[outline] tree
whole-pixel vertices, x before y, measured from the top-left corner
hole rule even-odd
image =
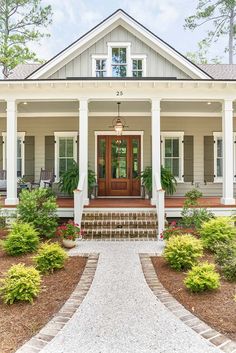
[[[229,58],[229,64],[233,64],[233,58],[235,51],[236,27],[235,19],[236,15],[236,0],[199,0],[195,15],[190,16],[185,19],[185,26],[183,27],[193,30],[207,23],[211,23],[213,26],[213,28],[207,31],[207,35],[204,41],[210,46],[214,42],[220,39],[224,36],[226,36],[228,40],[228,44],[225,49],[225,52],[228,52]]]
[[[186,57],[194,63],[197,64],[220,64],[222,59],[221,57],[217,56],[213,58],[209,59],[207,53],[208,55],[208,51],[209,45],[204,41],[202,41],[198,43],[198,50],[195,52],[188,52],[186,53]]]
[[[52,22],[52,10],[50,5],[42,7],[41,0],[0,0],[0,66],[2,66],[2,72],[5,79],[9,76],[11,70],[19,64],[29,61],[40,62],[35,52],[34,52],[27,47],[27,44],[34,42],[39,42],[44,37],[50,35],[42,31]]]

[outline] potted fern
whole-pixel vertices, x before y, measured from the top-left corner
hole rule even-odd
[[[176,188],[177,182],[174,176],[168,169],[161,166],[161,184],[164,191],[165,189],[166,194],[171,195],[176,191]],[[148,198],[150,198],[152,194],[152,167],[148,166],[142,171],[138,177],[138,178],[142,180],[142,184],[144,185],[146,193],[148,196]]]
[[[59,185],[60,191],[64,192],[70,196],[73,196],[73,191],[77,188],[79,180],[79,167],[78,165],[74,160],[71,168],[64,172],[61,176],[59,181]],[[91,197],[94,187],[96,184],[96,179],[94,171],[89,168],[88,171],[88,188],[89,196]]]

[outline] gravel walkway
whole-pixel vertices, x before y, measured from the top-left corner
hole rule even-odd
[[[103,242],[87,241],[79,243],[79,247],[72,251],[72,254],[85,253],[100,253],[98,265],[93,283],[85,299],[73,317],[57,336],[43,349],[41,353],[161,353],[220,353],[220,350],[212,346],[184,324],[159,302],[146,284],[142,271],[138,253],[160,253],[162,249],[162,243],[145,241],[135,242]]]

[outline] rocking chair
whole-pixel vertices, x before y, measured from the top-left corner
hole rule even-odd
[[[31,184],[32,188],[36,188],[38,187],[45,188],[52,187],[52,185],[54,181],[54,176],[55,178],[54,171],[52,170],[45,170],[41,168],[39,182],[35,182]]]

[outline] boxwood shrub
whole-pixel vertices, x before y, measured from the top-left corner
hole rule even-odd
[[[178,271],[189,269],[195,264],[196,264],[198,260],[203,254],[203,248],[201,240],[195,238],[189,234],[182,235],[177,235],[170,238],[167,242],[164,252],[164,257],[171,267],[172,268]]]
[[[44,243],[40,248],[37,255],[33,258],[36,263],[36,267],[39,271],[43,273],[52,272],[57,269],[60,269],[64,267],[64,264],[68,257],[68,256],[65,250],[57,243]]]
[[[192,291],[193,292],[202,292],[208,290],[213,290],[219,288],[220,284],[220,278],[219,274],[215,271],[215,265],[207,262],[206,262],[199,264],[192,267],[192,269],[188,272],[187,276],[184,281],[184,283],[188,289]]]
[[[13,256],[23,255],[24,254],[33,252],[37,249],[39,244],[39,240],[38,233],[31,224],[18,222],[12,225],[12,228],[10,232],[7,236],[6,240],[2,242],[3,247],[7,254]]]
[[[204,223],[203,224],[200,230],[200,234],[204,247],[214,252],[216,248],[218,243],[225,243],[232,239],[236,238],[236,228],[234,227],[234,223],[232,219],[229,217],[217,217],[219,218],[212,219]]]
[[[5,277],[0,282],[0,295],[4,302],[8,304],[12,304],[16,301],[28,301],[32,303],[34,298],[37,297],[40,290],[41,278],[39,273],[33,266],[27,267],[23,264],[18,264],[12,266],[7,272]]]

